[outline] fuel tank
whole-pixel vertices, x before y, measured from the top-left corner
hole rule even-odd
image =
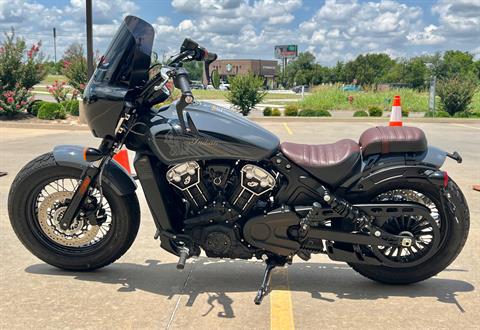
[[[174,164],[190,160],[223,159],[239,159],[253,161],[257,161],[267,158],[277,150],[279,143],[279,138],[257,124],[238,114],[216,105],[204,102],[196,102],[184,109],[184,115],[189,114],[196,129],[186,133],[181,130],[176,112],[175,104],[157,114],[149,120],[149,126],[147,142],[150,148],[164,164]]]

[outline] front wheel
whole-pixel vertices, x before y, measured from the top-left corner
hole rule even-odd
[[[361,246],[361,249],[374,255],[384,263],[380,266],[349,263],[355,271],[368,278],[379,282],[391,284],[408,284],[418,282],[430,278],[443,270],[452,263],[461,251],[467,239],[469,227],[469,212],[466,200],[460,189],[453,180],[449,180],[446,192],[447,196],[443,205],[439,189],[429,184],[416,183],[406,184],[399,182],[374,193],[368,199],[372,202],[413,202],[422,204],[430,209],[430,217],[426,219],[419,217],[406,217],[392,218],[385,222],[382,228],[388,232],[397,235],[403,235],[413,238],[414,244],[409,248],[394,247]]]
[[[107,185],[102,186],[103,198],[97,189],[93,189],[89,192],[88,199],[87,211],[89,207],[97,210],[96,222],[92,222],[87,216],[88,212],[82,212],[75,218],[70,228],[64,231],[60,228],[59,223],[78,184],[82,171],[73,167],[60,166],[56,164],[52,153],[47,153],[31,161],[19,172],[11,186],[8,201],[8,207],[11,224],[17,236],[26,248],[36,256],[47,263],[63,269],[81,271],[91,270],[105,266],[113,262],[124,254],[132,244],[138,231],[140,214],[137,197],[133,194],[122,196],[117,195],[112,188]]]

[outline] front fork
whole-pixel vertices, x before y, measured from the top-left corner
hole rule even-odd
[[[76,189],[64,214],[59,224],[63,230],[68,230],[71,226],[74,220],[79,215],[91,188],[96,186],[99,181],[101,191],[101,176],[104,167],[121,148],[126,137],[133,126],[136,117],[134,108],[126,107],[124,116],[120,120],[117,126],[115,138],[107,137],[103,139],[98,149],[88,147],[84,149],[83,157],[87,165],[80,178],[80,183]],[[88,217],[88,219],[94,219],[97,217]]]

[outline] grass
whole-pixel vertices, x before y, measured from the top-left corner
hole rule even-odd
[[[39,83],[41,84],[45,84],[49,85],[53,84],[55,80],[59,81],[59,82],[63,81],[67,81],[67,80],[66,76],[62,75],[48,75]]]
[[[200,90],[194,89],[196,90],[192,90],[194,97],[202,100],[215,99],[225,99],[228,93],[227,91],[213,90]],[[264,99],[264,103],[269,100],[295,99],[299,99],[302,97],[295,94],[291,94],[267,93]]]
[[[428,106],[429,96],[428,92],[421,92],[411,89],[401,89],[379,92],[367,91],[363,92],[345,92],[341,90],[336,86],[320,86],[315,89],[311,95],[305,97],[304,101],[299,101],[300,107],[304,109],[321,110],[362,110],[366,111],[371,106],[377,106],[385,110],[390,110],[394,95],[401,95],[402,108],[414,112],[424,112],[428,111]],[[474,112],[480,112],[480,90],[475,95],[470,106],[470,110]],[[437,95],[435,102],[439,110],[440,100]],[[352,103],[349,102],[349,96],[353,97]]]

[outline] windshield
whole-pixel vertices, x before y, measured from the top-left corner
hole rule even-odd
[[[148,69],[151,63],[151,55],[154,37],[154,29],[150,24],[139,18],[134,16],[127,16],[117,31],[105,53],[102,57],[95,72],[94,79],[97,82],[102,82],[114,86],[131,88],[139,85],[148,80]]]

